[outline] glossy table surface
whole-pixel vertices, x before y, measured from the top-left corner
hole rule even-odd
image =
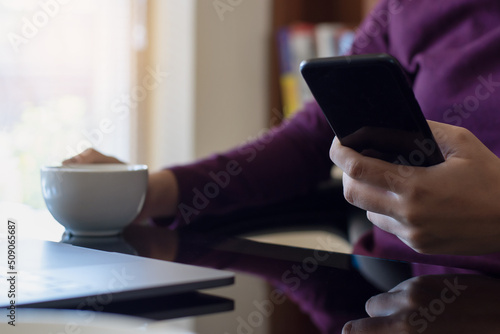
[[[246,236],[264,234],[268,232],[248,229],[228,234],[222,226],[200,228],[194,225],[178,231],[173,231],[163,227],[143,226],[131,226],[120,236],[105,238],[79,238],[63,234],[63,230],[48,218],[43,224],[47,224],[41,238],[56,240],[80,246],[129,253],[169,261],[173,261],[229,270],[238,273],[235,286],[204,291],[198,296],[180,296],[152,301],[110,307],[103,312],[130,314],[166,323],[175,318],[188,316],[201,324],[191,330],[200,333],[340,333],[346,322],[357,319],[355,327],[369,333],[500,333],[500,312],[498,308],[500,297],[500,281],[480,274],[471,274],[459,269],[419,265],[419,272],[440,273],[432,275],[418,276],[413,264],[345,254],[329,249],[335,239],[328,230],[318,234],[310,247],[297,247],[256,241]],[[302,233],[295,225],[295,232]]]

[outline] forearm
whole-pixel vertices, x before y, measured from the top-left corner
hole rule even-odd
[[[169,169],[166,169],[150,173],[148,184],[148,191],[144,210],[147,217],[165,217],[174,216],[176,213],[178,202],[179,193],[177,180],[174,174]]]
[[[319,108],[315,104],[284,125],[271,131],[257,139],[225,153],[216,155],[189,165],[173,167],[172,169],[179,183],[179,199],[177,223],[186,224],[203,215],[214,214],[223,214],[238,209],[268,204],[308,192],[321,181],[329,177],[332,163],[328,158],[328,148],[333,134]]]
[[[177,223],[188,223],[193,219],[205,214],[219,214],[245,207],[256,206],[293,197],[305,193],[317,185],[319,181],[328,178],[332,164],[328,159],[328,147],[334,135],[318,106],[312,103],[306,112],[300,113],[287,124],[277,129],[272,130],[261,138],[248,143],[231,151],[216,155],[189,165],[174,167],[172,171],[178,183],[177,214]],[[368,42],[363,39],[370,26],[366,22],[358,35],[358,39],[353,49],[353,53],[383,52],[387,50],[385,32],[375,37],[371,36]],[[384,1],[377,7],[377,12],[383,12],[388,2]],[[376,15],[367,21],[378,20]]]

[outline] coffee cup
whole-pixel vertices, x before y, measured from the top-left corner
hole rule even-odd
[[[146,195],[148,180],[148,169],[145,165],[107,164],[77,164],[65,166],[46,166],[41,168],[41,181],[43,198],[49,211],[56,220],[66,228],[66,232],[78,236],[106,236],[119,234],[123,229],[135,219],[142,209]]]

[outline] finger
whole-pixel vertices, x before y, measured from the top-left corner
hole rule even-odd
[[[119,160],[113,157],[105,155],[95,149],[89,148],[78,155],[81,159],[82,163],[124,163]]]
[[[330,156],[332,161],[348,175],[352,178],[377,187],[390,190],[397,193],[401,190],[401,186],[405,182],[398,182],[405,178],[400,171],[401,166],[389,163],[385,161],[374,158],[364,156],[352,149],[345,146],[341,145],[339,140],[335,137],[330,150]],[[404,168],[415,168],[406,166]]]
[[[344,189],[344,196],[348,202],[355,206],[364,210],[376,212],[388,215],[395,215],[394,208],[398,208],[397,195],[382,188],[376,187],[358,180],[353,179],[348,174],[342,174],[342,181]]]
[[[412,249],[419,253],[425,252],[416,242],[415,237],[412,238],[412,233],[415,233],[415,228],[409,223],[405,223],[405,219],[398,219],[397,212],[390,216],[373,212],[367,212],[367,216],[368,220],[381,229],[396,236],[406,245]]]
[[[396,210],[392,209],[393,210],[386,209],[386,211],[391,211],[388,215],[382,212],[375,212],[371,210],[367,212],[367,216],[368,220],[381,229],[387,232],[395,235],[402,239],[407,240],[408,234],[408,226],[396,219],[398,215]]]
[[[67,165],[74,164],[78,163],[76,157],[72,157],[72,158],[67,159],[62,162],[63,165]]]
[[[91,148],[89,148],[75,156],[63,161],[63,165],[74,164],[79,164],[92,163],[95,158],[96,160],[96,157],[94,157],[100,153]]]
[[[80,164],[87,163],[88,157],[92,154],[90,150],[92,149],[87,149],[79,154],[63,161],[62,163],[63,165],[74,164]]]
[[[341,334],[385,334],[389,333],[408,334],[410,333],[404,321],[398,321],[399,316],[395,318],[391,317],[377,317],[373,318],[367,318],[348,322],[344,327]]]
[[[103,163],[123,163],[123,162],[113,157],[105,155],[94,149],[90,148],[69,159],[63,161],[63,165],[74,164],[82,164]]]
[[[407,297],[403,289],[395,291],[384,293],[371,297],[365,304],[365,309],[370,317],[382,317],[391,315],[399,311],[408,307],[408,302]]]
[[[396,292],[404,290],[406,290],[411,286],[415,284],[415,280],[416,281],[420,279],[425,276],[417,276],[419,277],[414,277],[406,280],[400,283],[390,290],[387,292]]]

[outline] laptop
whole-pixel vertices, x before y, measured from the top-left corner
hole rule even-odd
[[[203,289],[229,285],[234,282],[234,274],[226,271],[158,260],[118,253],[102,251],[56,242],[20,239],[15,269],[7,267],[7,253],[0,254],[5,259],[0,259],[0,308],[8,307],[13,303],[18,307],[75,308],[99,310],[112,303],[183,293]]]

